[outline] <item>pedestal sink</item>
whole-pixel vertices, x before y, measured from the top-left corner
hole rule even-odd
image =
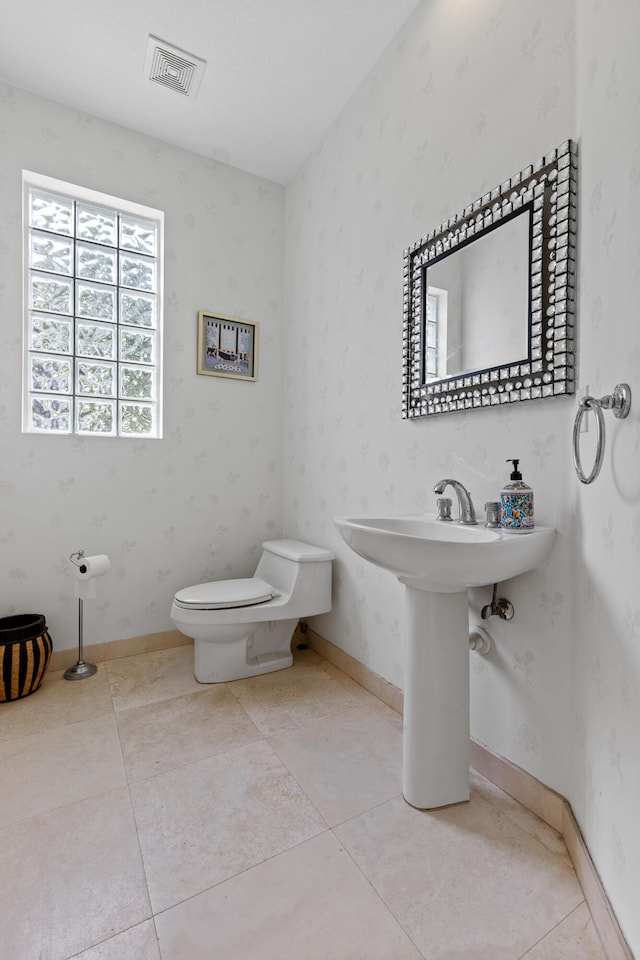
[[[467,588],[492,584],[527,572],[542,564],[550,552],[555,536],[554,528],[538,527],[528,534],[504,534],[499,530],[439,521],[431,515],[335,518],[335,523],[347,545],[358,555],[395,575],[406,587],[407,631],[405,662],[403,758],[403,794],[408,803],[423,810],[469,800],[469,636]]]

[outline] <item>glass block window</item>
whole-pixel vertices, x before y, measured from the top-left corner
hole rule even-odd
[[[25,295],[25,354],[23,404],[23,432],[159,439],[162,435],[161,400],[162,270],[163,213],[42,176],[24,172]]]

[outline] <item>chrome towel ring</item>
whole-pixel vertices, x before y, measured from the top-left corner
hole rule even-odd
[[[617,384],[611,395],[607,395],[599,399],[589,396],[583,397],[580,402],[573,429],[573,452],[574,464],[578,478],[584,484],[590,484],[596,479],[601,469],[605,447],[605,429],[603,409],[612,409],[614,416],[618,419],[623,419],[628,416],[631,406],[631,391],[628,383]],[[579,442],[582,419],[585,413],[591,409],[595,413],[597,434],[595,463],[591,472],[587,477],[584,473],[580,456]]]

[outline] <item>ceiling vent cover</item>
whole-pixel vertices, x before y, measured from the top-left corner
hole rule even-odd
[[[144,72],[147,79],[187,96],[195,97],[199,88],[206,62],[200,58],[176,47],[152,35],[149,35],[145,60]]]

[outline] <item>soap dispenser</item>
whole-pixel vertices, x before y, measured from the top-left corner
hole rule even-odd
[[[501,528],[504,533],[524,534],[532,532],[534,525],[533,490],[523,481],[522,476],[518,469],[519,459],[508,460],[506,462],[512,462],[513,466],[509,482],[505,484],[500,493],[501,505]]]

